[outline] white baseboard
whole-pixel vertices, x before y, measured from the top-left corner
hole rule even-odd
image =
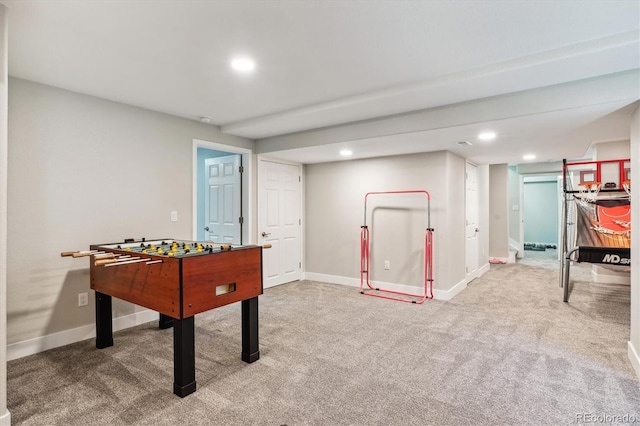
[[[482,266],[478,271],[478,277],[480,277],[490,270],[490,263],[487,262],[487,263]]]
[[[465,289],[466,289],[468,283],[466,279],[463,279],[455,285],[449,290],[445,290],[433,289],[434,299],[447,301],[450,300]]]
[[[351,278],[339,276],[309,272],[305,272],[303,275],[303,279],[320,282],[332,284],[336,284],[359,288],[360,284],[360,278]]]
[[[7,410],[5,413],[0,416],[0,426],[11,426],[11,416],[9,411]]]
[[[628,344],[628,356],[635,371],[639,379],[640,379],[640,356],[638,352],[634,347],[631,341],[629,341]]]
[[[303,275],[303,279],[333,284],[337,284],[349,286],[354,287],[360,287],[360,278],[350,278],[346,277],[323,274],[310,272],[305,272]]]
[[[511,238],[509,238],[509,246],[510,250],[515,250],[516,252],[515,256],[518,258],[523,258],[524,244],[517,241]]]
[[[629,285],[631,284],[630,275],[627,273],[614,273],[614,275],[608,274],[602,274],[598,273],[592,269],[592,280],[597,283],[618,284]]]
[[[48,350],[96,337],[95,324],[91,324],[76,328],[24,341],[14,343],[7,345],[7,360],[9,361]],[[113,332],[121,330],[159,319],[158,313],[151,310],[146,310],[120,317],[113,319]]]
[[[333,284],[345,285],[352,287],[360,287],[360,279],[308,272],[303,273],[303,279]],[[450,300],[456,295],[466,288],[467,283],[465,279],[458,283],[448,290],[433,289],[434,299],[441,300]],[[421,287],[373,281],[371,284],[377,287],[397,291],[407,292],[416,294],[422,291]]]

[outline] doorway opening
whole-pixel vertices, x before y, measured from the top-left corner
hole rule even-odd
[[[557,260],[560,232],[560,199],[558,177],[555,173],[549,175],[525,176],[522,184],[523,198],[523,247],[525,253],[524,257],[530,257],[553,260]]]
[[[253,224],[250,215],[252,207],[251,198],[252,150],[206,141],[193,139],[193,199],[192,239],[199,241],[213,241],[217,243],[247,244],[252,240]]]

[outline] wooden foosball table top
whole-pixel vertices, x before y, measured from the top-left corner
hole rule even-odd
[[[153,240],[91,245],[91,288],[96,291],[149,308],[176,319],[182,319],[217,307],[262,295],[262,246],[236,245],[169,239],[155,239]]]

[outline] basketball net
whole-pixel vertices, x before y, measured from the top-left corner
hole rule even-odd
[[[625,180],[627,181],[623,181],[622,186],[624,190],[625,190],[629,197],[631,197],[631,191],[630,184],[630,180]]]
[[[588,201],[595,202],[597,199],[599,191],[601,187],[601,182],[591,182],[587,183],[579,184],[579,195],[583,200]]]

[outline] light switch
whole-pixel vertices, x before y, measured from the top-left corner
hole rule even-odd
[[[176,211],[171,211],[170,217],[172,222],[176,222],[178,219],[178,212]]]

